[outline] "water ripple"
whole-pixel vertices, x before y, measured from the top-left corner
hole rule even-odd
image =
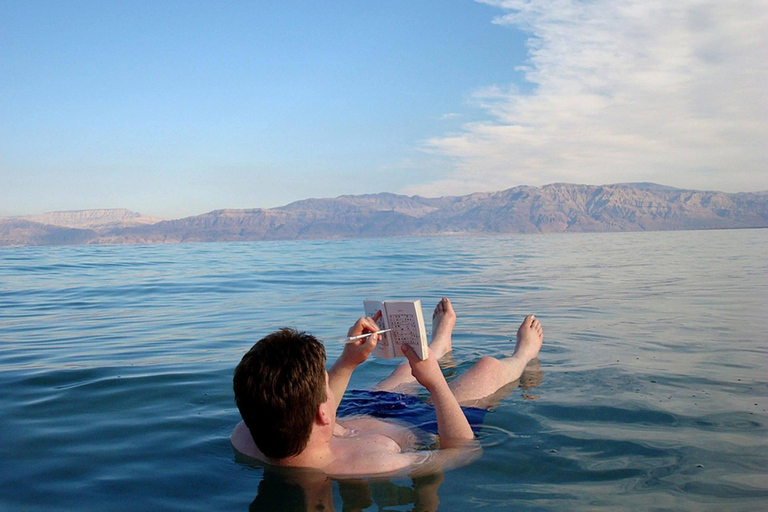
[[[531,366],[519,382],[505,390],[479,430],[484,455],[470,466],[447,472],[439,489],[440,509],[551,510],[761,510],[768,495],[768,378],[767,326],[768,230],[739,231],[391,239],[379,240],[2,249],[0,253],[0,384],[7,392],[0,394],[0,458],[0,507],[4,510],[123,510],[127,504],[143,510],[234,510],[247,508],[258,492],[263,472],[236,463],[227,438],[238,417],[231,391],[232,370],[244,351],[263,335],[286,324],[309,330],[324,340],[337,340],[361,312],[363,298],[421,298],[427,314],[441,296],[451,296],[458,314],[450,379],[468,368],[480,356],[504,357],[513,350],[516,327],[526,313],[535,312],[545,327],[540,367]],[[410,510],[417,481],[375,485],[371,494],[381,508]],[[395,363],[377,360],[362,365],[352,377],[351,388],[364,388],[389,374]],[[341,353],[341,345],[328,341],[327,350],[331,361]],[[341,509],[340,483],[333,483],[334,503]]]

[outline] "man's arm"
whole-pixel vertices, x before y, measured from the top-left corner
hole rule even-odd
[[[403,350],[410,364],[413,376],[430,392],[436,412],[441,449],[448,448],[456,448],[466,445],[470,441],[474,439],[474,435],[464,413],[448,385],[440,369],[435,356],[430,349],[427,359],[421,361],[417,355],[409,346],[404,345]]]
[[[367,359],[376,346],[380,339],[380,335],[371,335],[371,336],[346,344],[341,355],[328,372],[329,378],[329,385],[333,392],[338,406],[345,392],[352,374],[356,367]],[[361,317],[348,331],[348,337],[357,336],[369,332],[374,332],[379,329],[376,323],[381,314],[379,311],[375,317]]]

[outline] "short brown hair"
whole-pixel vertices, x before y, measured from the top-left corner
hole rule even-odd
[[[266,457],[278,459],[300,454],[307,445],[318,406],[326,401],[325,365],[326,361],[325,348],[313,335],[290,328],[283,328],[261,339],[245,354],[235,370],[233,382],[234,393],[238,409],[257,447]]]

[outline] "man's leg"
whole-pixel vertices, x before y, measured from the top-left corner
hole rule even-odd
[[[452,343],[451,339],[453,328],[456,322],[456,314],[449,299],[444,297],[438,302],[433,313],[432,326],[432,338],[429,346],[435,356],[439,359],[452,351]],[[410,366],[407,361],[400,365],[386,378],[374,387],[375,390],[408,392],[410,390],[404,389],[395,390],[396,388],[416,382],[412,375]]]
[[[530,361],[535,360],[543,343],[543,332],[540,322],[532,315],[528,315],[518,329],[516,345],[513,353],[510,357],[498,358],[483,356],[473,366],[450,383],[450,387],[460,404],[482,408],[487,405],[482,399],[489,397],[506,386],[518,380]],[[443,298],[436,306],[433,316],[433,333],[430,348],[437,357],[440,358],[452,351],[451,336],[456,320],[456,314],[449,299]],[[373,389],[384,391],[415,392],[404,385],[415,383],[409,364],[405,362],[399,366]],[[487,404],[494,404],[497,400],[490,399]]]
[[[543,332],[540,322],[532,315],[528,315],[518,329],[516,345],[512,356],[499,359],[488,356],[483,356],[468,370],[450,383],[450,387],[460,404],[478,407],[484,407],[483,399],[489,397],[501,389],[519,379],[529,362],[536,358],[542,345],[543,339]]]

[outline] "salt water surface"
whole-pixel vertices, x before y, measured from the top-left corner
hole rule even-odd
[[[531,311],[543,322],[545,337],[538,371],[533,367],[486,417],[480,435],[484,454],[470,465],[427,478],[374,479],[361,482],[328,481],[323,489],[336,510],[612,510],[765,511],[768,488],[768,230],[705,231],[129,246],[28,247],[0,249],[0,509],[5,511],[138,510],[304,510],[302,495],[290,480],[235,458],[227,437],[239,419],[231,388],[232,371],[244,352],[262,336],[286,324],[309,331],[325,341],[331,362],[342,352],[338,341],[362,311],[362,299],[422,298],[427,314],[441,296],[450,296],[458,313],[450,378],[481,356],[509,354],[516,326]],[[393,368],[390,361],[369,360],[354,375],[349,389],[369,387]]]

